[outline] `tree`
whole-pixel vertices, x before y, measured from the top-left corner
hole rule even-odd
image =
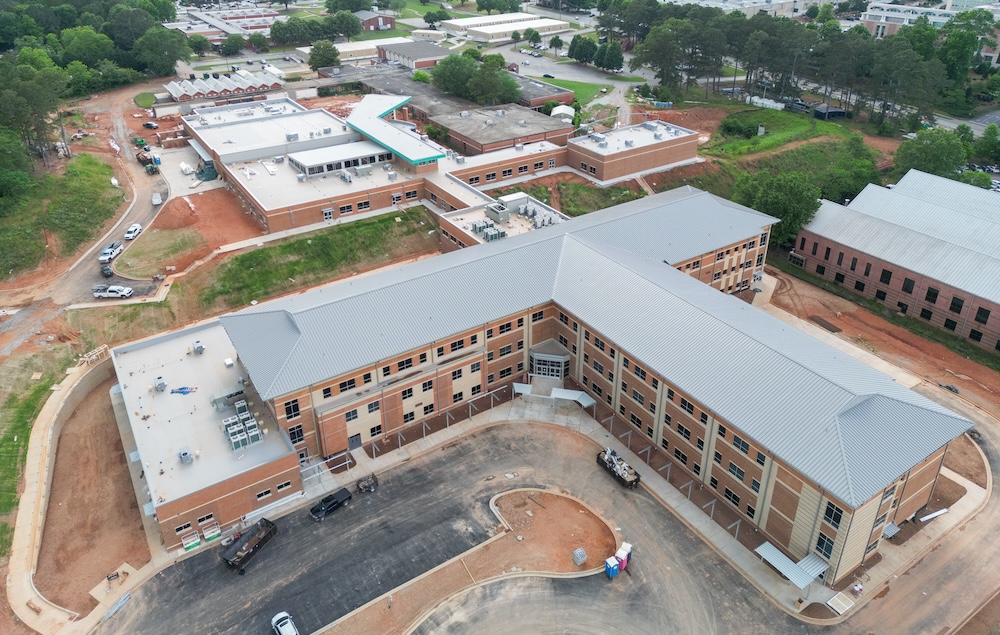
[[[958,170],[965,162],[965,154],[961,141],[953,131],[938,128],[918,131],[916,138],[904,141],[897,150],[895,157],[895,166],[900,173],[904,173],[911,169],[917,169],[927,173],[950,178],[954,177]]]
[[[623,68],[624,64],[624,59],[620,44],[616,42],[608,43],[608,49],[604,60],[605,64],[604,68],[612,71],[616,71]]]
[[[465,49],[461,54],[469,57],[478,62],[482,57],[482,53],[477,49]]]
[[[819,13],[819,9],[818,5],[810,5],[807,10],[805,14],[807,18],[814,20],[816,19]]]
[[[564,41],[557,35],[555,35],[549,40],[549,45],[556,53],[558,56],[558,53],[565,45]]]
[[[111,38],[117,47],[123,50],[132,50],[136,41],[151,27],[157,26],[157,22],[150,13],[141,9],[131,7],[125,4],[115,4],[109,13],[107,22],[101,27],[101,32]]]
[[[466,55],[450,55],[431,68],[432,83],[445,92],[460,97],[467,97],[467,87],[469,80],[477,69],[477,63]]]
[[[599,46],[594,56],[593,61],[594,66],[601,69],[606,69],[605,61],[607,56],[609,45],[607,42]]]
[[[432,10],[425,13],[424,20],[430,27],[442,21],[451,19],[451,15],[445,10],[441,9],[442,10]]]
[[[401,13],[406,7],[406,0],[389,0],[388,9],[397,15],[401,14]]]
[[[14,132],[7,129],[0,129],[0,199],[16,199],[29,190],[32,184],[27,173],[31,167],[31,163],[27,153]],[[0,204],[0,215],[11,206]]]
[[[642,43],[633,49],[633,57],[630,63],[630,68],[634,70],[644,65],[650,66],[654,71],[661,86],[671,89],[680,88],[681,78],[677,67],[683,64],[684,54],[679,44],[679,30],[684,25],[682,21],[675,19],[668,19],[663,23],[653,28]]]
[[[197,34],[192,34],[188,39],[188,46],[193,52],[201,57],[211,49],[211,42],[204,36]]]
[[[1000,162],[1000,129],[997,124],[991,122],[984,130],[980,138],[976,140],[973,147],[975,156],[989,163],[996,163]]]
[[[329,15],[333,15],[340,11],[345,11],[352,13],[359,11],[371,9],[372,3],[370,0],[326,0],[325,5]]]
[[[363,29],[363,25],[360,19],[352,13],[347,11],[340,11],[331,16],[327,16],[324,21],[326,28],[337,35],[344,37],[349,41],[351,37],[359,35]]]
[[[491,15],[492,10],[497,10],[496,4],[496,0],[476,0],[476,6],[477,12],[487,12],[487,15]]]
[[[501,55],[493,54],[484,56],[482,62],[469,78],[466,85],[467,94],[478,103],[484,105],[495,105],[517,101],[520,96],[520,88],[518,84],[505,69],[505,60]]]
[[[959,175],[958,180],[964,183],[988,190],[992,188],[992,181],[989,174],[977,171],[968,171]]]
[[[133,55],[151,72],[159,76],[168,76],[174,74],[175,63],[179,60],[186,59],[190,53],[185,36],[178,31],[161,27],[152,27],[134,43]]]
[[[542,40],[541,36],[534,28],[529,28],[524,31],[524,38],[532,44],[540,44]]]
[[[520,42],[523,38],[522,34],[519,31],[515,30],[511,35],[511,39],[515,46],[516,46],[518,42]]]
[[[734,187],[733,201],[737,202],[782,220],[772,227],[772,240],[778,245],[793,238],[804,225],[811,221],[815,213],[819,209],[821,192],[810,180],[808,175],[797,172],[784,172],[773,176],[763,171],[752,174],[743,174],[738,178]]]
[[[63,62],[77,60],[89,66],[94,66],[100,59],[111,59],[115,50],[115,44],[108,36],[96,33],[91,27],[75,27],[61,31],[61,40],[63,47]]]
[[[430,0],[420,0],[420,4],[426,5],[430,3]]]
[[[927,17],[922,15],[918,18],[914,24],[901,27],[897,33],[898,36],[907,40],[910,44],[912,49],[920,55],[925,60],[935,59],[937,51],[937,45],[940,35],[937,28],[931,25]]]
[[[323,39],[317,41],[312,44],[308,61],[310,67],[314,72],[323,67],[339,66],[340,62],[339,57],[339,52],[330,40]]]
[[[230,34],[224,39],[220,45],[220,53],[226,57],[237,56],[245,49],[245,42],[241,34]]]
[[[427,72],[423,70],[415,70],[410,78],[415,81],[427,84],[430,84],[432,81],[431,75]]]
[[[259,33],[253,33],[248,37],[247,42],[254,50],[260,53],[269,52],[269,46],[267,37],[258,32]],[[189,39],[189,47],[190,45],[190,37]]]
[[[817,23],[824,24],[832,20],[836,20],[834,13],[834,8],[832,4],[823,4],[820,8],[816,20]]]
[[[592,39],[577,35],[572,39],[569,49],[569,56],[583,64],[587,64],[593,61],[595,55],[598,49],[597,43]]]

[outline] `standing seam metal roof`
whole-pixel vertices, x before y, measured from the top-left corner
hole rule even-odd
[[[269,399],[552,300],[612,340],[620,350],[659,374],[842,501],[854,508],[880,492],[900,475],[970,427],[969,422],[900,385],[887,376],[740,301],[673,269],[647,247],[626,250],[619,233],[627,233],[617,219],[645,215],[652,221],[672,205],[705,195],[694,188],[648,198],[644,211],[618,206],[569,222],[323,288],[220,318],[263,398]],[[525,272],[525,263],[532,263],[524,275],[511,275],[497,288],[498,272]]]

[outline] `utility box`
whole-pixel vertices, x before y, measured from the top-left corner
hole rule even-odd
[[[587,554],[583,548],[576,548],[573,552],[572,556],[575,565],[582,566],[586,562],[587,558]]]

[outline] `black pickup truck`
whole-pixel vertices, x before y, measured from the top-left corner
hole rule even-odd
[[[262,518],[244,532],[223,552],[222,557],[230,568],[237,570],[239,575],[244,575],[246,566],[259,550],[271,540],[277,534],[277,527],[272,521]]]

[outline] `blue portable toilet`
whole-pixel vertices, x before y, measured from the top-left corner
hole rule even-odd
[[[611,579],[617,576],[619,572],[619,565],[618,561],[615,557],[611,557],[606,560],[605,565],[606,573],[609,579]]]

